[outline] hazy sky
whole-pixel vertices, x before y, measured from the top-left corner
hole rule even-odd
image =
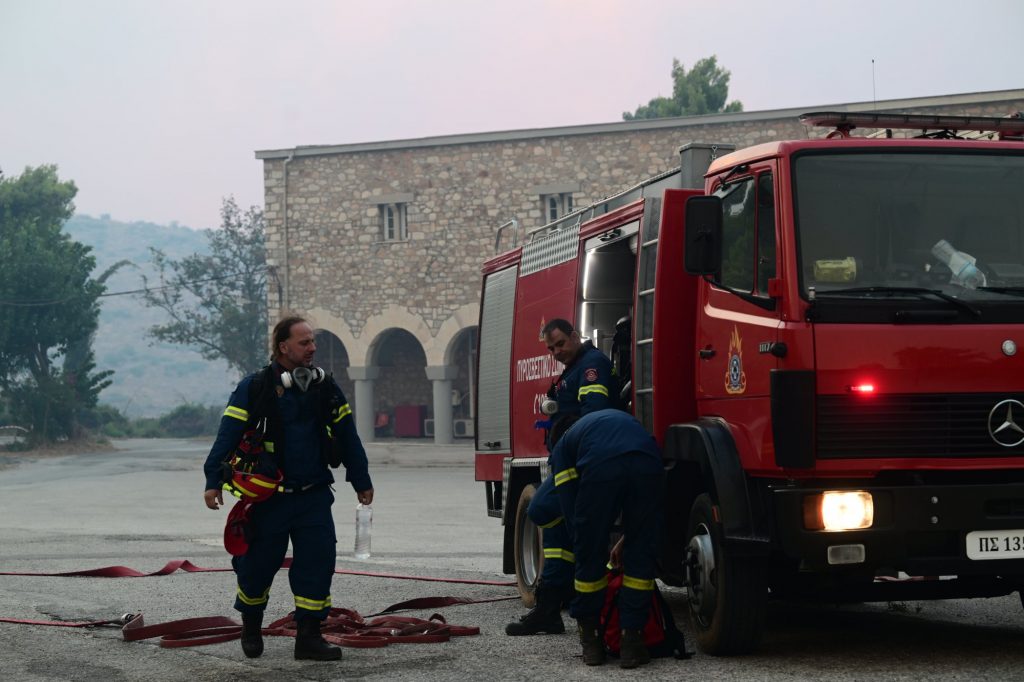
[[[748,111],[1024,87],[1020,64],[1024,6],[1020,0],[959,2],[800,2],[793,0],[706,2],[683,0],[435,0],[0,0],[0,168],[10,177],[29,167],[52,162],[80,187],[76,203],[79,213],[200,227],[217,226],[221,197],[233,194],[241,205],[262,204],[262,164],[253,158],[255,150],[616,121],[654,96],[671,94],[670,70],[673,56],[687,65],[713,53],[732,74],[729,98],[741,100]]]

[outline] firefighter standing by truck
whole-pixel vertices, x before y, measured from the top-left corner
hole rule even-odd
[[[566,319],[554,318],[543,327],[541,333],[549,353],[566,368],[549,389],[545,410],[552,418],[546,437],[549,450],[553,447],[553,440],[573,420],[581,415],[612,407],[612,398],[616,393],[611,361],[589,341],[583,341],[578,331]],[[532,522],[542,529],[544,564],[535,593],[536,605],[518,621],[507,625],[505,633],[511,636],[532,635],[541,633],[556,634],[564,632],[564,625],[560,613],[562,604],[573,597],[572,580],[574,561],[571,536],[563,520],[552,477],[548,476],[537,490],[527,512]]]
[[[580,417],[557,441],[550,459],[554,482],[565,522],[572,536],[575,557],[575,597],[569,611],[578,623],[584,662],[588,665],[602,665],[605,660],[605,644],[599,621],[608,582],[606,569],[608,539],[617,518],[621,512],[623,532],[622,566],[624,573],[618,599],[621,627],[620,667],[629,669],[649,662],[650,656],[644,644],[643,633],[655,584],[656,560],[664,474],[660,451],[653,438],[634,417],[620,410],[605,409]]]
[[[356,432],[350,409],[334,379],[311,365],[316,348],[312,327],[303,318],[289,317],[278,323],[273,331],[274,360],[267,368],[242,380],[231,396],[220,425],[219,432],[203,469],[206,475],[205,504],[215,510],[223,503],[222,463],[231,456],[245,432],[261,422],[266,435],[263,445],[283,475],[283,481],[268,499],[252,506],[245,536],[248,542],[231,561],[239,579],[235,607],[243,616],[242,648],[246,656],[256,658],[263,652],[262,620],[273,578],[281,566],[291,537],[294,556],[288,577],[294,595],[296,628],[295,659],[334,660],[341,658],[341,649],[326,644],[319,631],[331,607],[330,588],[334,570],[336,537],[331,508],[334,498],[331,487],[335,479],[327,467],[345,464],[347,477],[362,504],[371,504],[374,494],[364,450]]]

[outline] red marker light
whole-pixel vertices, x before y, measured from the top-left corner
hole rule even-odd
[[[848,392],[856,393],[861,394],[871,394],[875,392],[875,387],[873,384],[869,384],[864,384],[852,385],[847,387]]]

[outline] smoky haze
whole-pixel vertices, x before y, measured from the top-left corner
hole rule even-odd
[[[662,0],[520,0],[514,3],[482,3],[475,0],[378,0],[374,2],[235,0],[116,1],[0,0],[0,169],[15,176],[27,165],[58,163],[61,175],[78,183],[77,211],[127,221],[177,222],[197,228],[218,226],[221,196],[234,195],[241,205],[262,204],[262,170],[253,150],[617,121],[655,96],[671,94],[670,64],[676,57],[687,67],[712,53],[731,74],[730,99],[740,99],[747,111],[1018,88],[1022,85],[1018,55],[1024,5],[1015,1],[906,3],[860,2],[853,6],[789,1],[730,5]]]

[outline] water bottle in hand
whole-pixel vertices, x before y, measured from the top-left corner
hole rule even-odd
[[[368,559],[370,555],[371,529],[372,517],[372,509],[370,505],[365,505],[360,503],[357,507],[356,512],[356,526],[354,556],[357,559]]]

